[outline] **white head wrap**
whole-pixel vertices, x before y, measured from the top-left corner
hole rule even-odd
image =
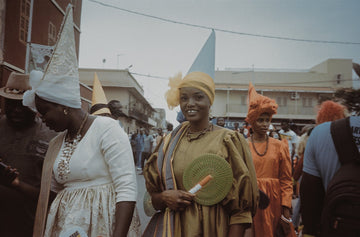
[[[73,108],[81,108],[79,77],[75,43],[73,24],[73,15],[71,6],[69,3],[60,34],[60,36],[55,47],[53,54],[47,67],[44,75],[39,71],[32,71],[29,78],[32,89],[24,94],[23,105],[27,106],[36,112],[35,101],[35,94],[45,100]]]

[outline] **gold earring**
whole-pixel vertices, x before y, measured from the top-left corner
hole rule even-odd
[[[64,115],[67,115],[68,113],[68,112],[65,108],[63,111]]]

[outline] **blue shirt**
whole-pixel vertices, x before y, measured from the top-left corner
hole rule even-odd
[[[138,134],[135,140],[136,140],[136,145],[135,149],[138,151],[143,151],[144,147],[144,145],[145,135]]]
[[[147,152],[149,153],[151,152],[152,144],[153,140],[154,140],[152,135],[148,135],[148,136],[145,135],[144,143],[144,147],[143,152]]]
[[[326,190],[329,183],[336,172],[341,166],[334,144],[331,134],[330,130],[330,126],[331,122],[326,122],[315,127],[310,136],[307,142],[304,155],[304,160],[303,171],[314,176],[321,178],[325,189]],[[360,152],[360,116],[350,116],[350,125],[352,129],[353,133],[353,138]]]

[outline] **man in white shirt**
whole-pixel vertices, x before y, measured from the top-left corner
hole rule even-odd
[[[285,139],[288,140],[289,150],[289,152],[291,156],[291,161],[293,158],[295,153],[296,147],[297,141],[298,143],[298,138],[296,133],[290,129],[289,122],[290,121],[282,121],[281,124],[282,129],[279,132],[281,139]]]

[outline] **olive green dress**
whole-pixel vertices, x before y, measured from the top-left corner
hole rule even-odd
[[[175,189],[185,190],[182,179],[184,170],[195,159],[201,155],[208,153],[212,153],[224,158],[231,166],[233,174],[233,183],[231,189],[224,199],[217,204],[210,206],[204,206],[194,202],[194,203],[181,212],[176,212],[174,220],[174,236],[226,236],[229,229],[229,225],[233,224],[252,223],[252,217],[256,210],[258,202],[258,190],[256,182],[256,176],[250,151],[248,144],[242,135],[235,131],[215,126],[205,133],[192,134],[188,134],[187,128],[179,140],[172,157],[173,176],[176,180]],[[163,191],[162,189],[164,181],[160,177],[157,162],[157,153],[154,153],[145,167],[144,174],[147,189],[149,193],[158,193]],[[184,122],[182,126],[189,126],[188,122]],[[170,139],[169,135],[166,139]]]

